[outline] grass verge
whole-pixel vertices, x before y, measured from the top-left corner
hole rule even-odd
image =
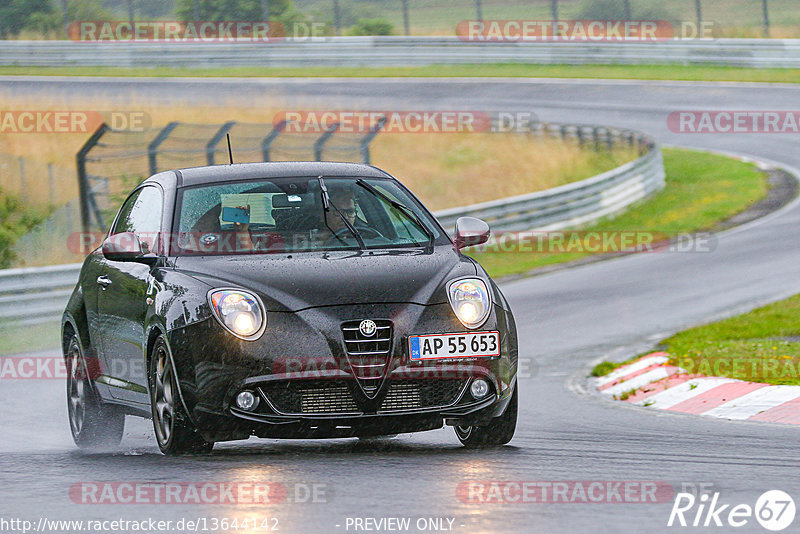
[[[34,352],[52,349],[58,349],[60,345],[60,322],[49,322],[39,324],[20,326],[16,326],[0,324],[0,354],[12,354]]]
[[[765,196],[768,190],[767,176],[753,165],[723,156],[682,149],[664,149],[664,158],[667,180],[665,189],[653,197],[633,207],[615,219],[601,222],[584,229],[573,235],[586,235],[592,232],[605,232],[607,236],[621,231],[665,238],[710,229],[716,224],[742,211]],[[537,244],[524,252],[483,251],[470,253],[494,277],[522,274],[546,266],[585,258],[594,254],[585,250],[573,251],[565,245],[559,252],[537,251],[541,249],[556,249],[548,244],[541,247]]]
[[[745,314],[687,330],[666,339],[662,343],[671,356],[670,362],[690,372],[772,384],[800,385],[800,294],[762,307]]]
[[[173,68],[163,67],[141,68],[103,67],[50,67],[6,66],[0,67],[0,75],[85,76],[159,77],[370,77],[378,78],[393,77],[502,77],[515,78],[521,77],[558,78],[664,80],[693,81],[716,81],[800,83],[800,69],[768,68],[763,69],[698,65],[538,65],[514,63],[496,64],[436,65],[416,67],[390,67],[376,68],[354,67],[320,67],[286,68],[252,67],[218,68]]]

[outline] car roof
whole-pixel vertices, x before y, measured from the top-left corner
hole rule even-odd
[[[289,177],[313,177],[317,176],[334,177],[392,178],[389,174],[371,165],[356,163],[324,162],[266,162],[262,163],[248,163],[228,165],[217,165],[182,169],[156,174],[149,178],[147,182],[157,182],[165,186],[170,185],[181,187],[247,179]]]

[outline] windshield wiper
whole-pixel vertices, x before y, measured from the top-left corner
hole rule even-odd
[[[378,190],[370,184],[362,179],[358,179],[355,183],[390,205],[403,214],[424,232],[428,239],[428,246],[433,249],[434,245],[435,237],[431,230],[427,228],[417,214],[415,213],[406,206],[392,199]]]
[[[327,219],[327,215],[330,210],[332,206],[336,212],[341,218],[348,230],[350,231],[357,241],[361,250],[366,249],[364,242],[360,234],[335,205],[330,201],[330,197],[326,186],[322,176],[318,176],[318,180],[322,197],[324,222],[329,231],[341,242],[346,245],[347,243],[333,230],[329,227]]]

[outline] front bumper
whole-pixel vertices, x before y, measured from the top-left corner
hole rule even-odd
[[[266,438],[292,438],[301,439],[363,437],[415,432],[438,429],[445,425],[482,425],[501,415],[505,410],[511,397],[510,393],[502,397],[494,393],[478,401],[473,400],[447,408],[412,410],[398,410],[391,413],[349,413],[281,415],[267,412],[247,412],[231,406],[227,414],[199,408],[195,411],[196,420],[204,437],[212,441],[221,441],[235,439],[245,439],[251,435]]]
[[[185,404],[199,431],[214,441],[245,438],[252,434],[263,437],[342,437],[403,433],[439,428],[444,424],[479,424],[503,413],[510,397],[516,375],[517,359],[516,333],[509,313],[496,306],[482,329],[499,331],[501,355],[493,358],[473,358],[456,361],[410,362],[408,352],[408,335],[464,331],[447,304],[427,306],[401,304],[319,307],[294,313],[269,313],[267,330],[260,340],[251,342],[240,340],[228,334],[212,319],[171,331],[168,335]],[[342,332],[342,324],[365,318],[391,322],[393,329],[389,360],[376,389],[365,391],[363,380],[355,374]],[[260,400],[254,411],[244,411],[235,406],[235,396],[244,389],[253,392]],[[468,386],[478,377],[490,383],[490,393],[481,399],[472,398]]]

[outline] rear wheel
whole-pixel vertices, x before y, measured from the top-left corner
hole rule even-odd
[[[158,445],[162,453],[170,455],[177,454],[191,454],[208,452],[212,450],[214,443],[205,441],[192,424],[187,415],[179,398],[178,385],[166,342],[163,337],[159,337],[155,343],[149,365],[148,376],[153,424]]]
[[[76,334],[70,340],[65,358],[67,369],[67,403],[71,434],[76,445],[82,449],[110,449],[119,445],[124,431],[125,415],[114,406],[103,403],[93,387],[88,365],[84,357],[82,347]]]
[[[488,425],[480,426],[458,426],[454,427],[457,437],[464,446],[469,447],[488,447],[505,445],[512,439],[515,432],[518,410],[518,384],[517,384],[507,407],[504,413],[499,417],[493,419]]]

